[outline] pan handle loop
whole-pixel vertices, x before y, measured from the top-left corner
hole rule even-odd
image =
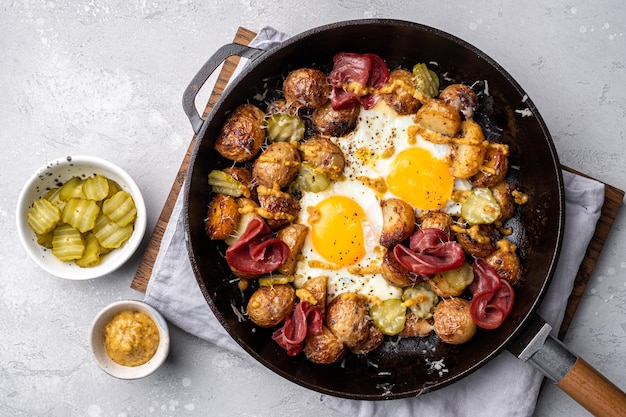
[[[235,43],[231,43],[222,46],[211,56],[199,70],[185,90],[183,96],[182,102],[183,108],[190,122],[195,133],[199,133],[204,122],[197,109],[195,103],[196,96],[211,75],[228,57],[233,56],[244,57],[254,61],[266,51]]]

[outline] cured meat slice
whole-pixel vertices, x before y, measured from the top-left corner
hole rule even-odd
[[[273,271],[283,264],[288,257],[290,252],[289,247],[280,239],[273,237],[272,232],[263,219],[253,218],[250,222],[241,237],[227,249],[226,254],[227,261],[231,267],[238,271],[256,275],[266,273]]]
[[[458,242],[452,241],[448,234],[436,228],[427,228],[416,231],[410,238],[410,249],[400,243],[393,248],[393,253],[399,263],[411,272],[422,275],[431,275],[436,273],[454,269],[461,267],[465,261],[465,254],[462,247]]]
[[[333,59],[333,69],[329,75],[329,81],[333,88],[331,95],[331,104],[334,110],[339,110],[353,107],[360,105],[367,109],[373,107],[379,99],[378,95],[370,93],[370,88],[379,89],[384,86],[389,77],[389,70],[383,59],[377,55],[373,54],[360,54],[343,52],[335,55]]]
[[[468,287],[473,296],[470,306],[470,313],[473,319],[479,327],[486,329],[494,329],[500,326],[512,310],[514,299],[514,290],[508,282],[500,278],[494,268],[481,258],[477,258],[473,263],[474,275],[474,282]]]
[[[320,311],[316,308],[310,306],[308,302],[304,301],[300,301],[297,305],[291,317],[287,317],[282,327],[275,331],[272,335],[272,339],[279,344],[282,348],[286,350],[289,356],[294,356],[300,353],[304,346],[304,341],[306,337],[316,335],[322,333],[322,316]]]

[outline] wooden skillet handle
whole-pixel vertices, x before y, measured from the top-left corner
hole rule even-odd
[[[595,416],[609,417],[626,416],[626,394],[581,358],[578,358],[570,370],[556,385],[580,404]]]

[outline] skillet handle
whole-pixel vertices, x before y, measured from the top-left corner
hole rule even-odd
[[[573,366],[570,370],[556,385],[595,416],[624,416],[626,412],[626,394],[617,387],[581,358],[578,358]]]
[[[562,390],[596,417],[613,417],[624,416],[626,411],[626,394],[581,358],[572,353],[564,344],[552,335],[548,335],[543,344],[528,360],[537,367]]]
[[[182,105],[195,133],[198,134],[204,121],[199,114],[195,104],[196,96],[213,72],[230,56],[239,56],[254,60],[266,51],[235,43],[231,43],[222,46],[213,54],[199,70],[185,90],[183,94]]]

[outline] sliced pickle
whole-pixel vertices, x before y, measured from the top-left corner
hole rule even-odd
[[[102,212],[120,227],[126,226],[130,224],[135,220],[137,212],[133,198],[127,191],[118,191],[115,195],[104,201],[102,208]]]
[[[65,200],[61,199],[61,188],[53,188],[46,192],[42,198],[46,199],[47,200],[62,211],[66,203]]]
[[[474,275],[473,268],[468,263],[464,263],[460,268],[441,272],[442,275],[453,290],[459,291],[463,290],[472,283],[474,279]]]
[[[104,199],[108,196],[109,192],[109,181],[103,176],[99,174],[96,175],[85,180],[84,180],[82,188],[84,194],[86,198],[91,200],[100,201]]]
[[[330,179],[326,174],[317,172],[314,166],[305,162],[300,164],[298,174],[296,180],[297,184],[302,191],[308,191],[316,193],[327,189],[330,185]]]
[[[501,212],[500,206],[489,188],[475,187],[461,205],[461,215],[469,224],[490,224],[497,220],[500,216]]]
[[[215,193],[228,195],[232,197],[238,197],[242,196],[246,187],[239,181],[234,178],[229,174],[223,171],[217,170],[212,170],[208,176],[208,183],[212,188],[212,192]]]
[[[55,229],[52,242],[52,252],[59,260],[64,261],[76,260],[83,256],[85,249],[85,245],[83,239],[79,230],[69,225],[61,225]]]
[[[68,200],[63,211],[61,219],[64,222],[78,229],[82,233],[86,232],[93,229],[97,218],[100,212],[100,208],[95,201],[85,199],[73,198]]]
[[[45,199],[38,199],[33,203],[33,207],[27,212],[27,221],[32,230],[38,235],[46,234],[54,229],[61,218],[61,210]]]
[[[50,231],[50,232],[43,234],[36,234],[36,239],[38,244],[48,249],[52,249],[52,243],[54,232],[55,231]]]
[[[435,72],[431,70],[423,63],[419,63],[414,66],[412,70],[418,91],[431,98],[437,96],[439,87],[439,81],[438,77]]]
[[[106,198],[110,198],[111,197],[119,191],[123,190],[122,189],[122,187],[116,182],[110,179],[107,179],[108,183],[109,190],[108,194]]]
[[[103,248],[113,249],[118,248],[131,237],[133,230],[133,225],[131,224],[121,227],[118,224],[111,220],[105,215],[101,213],[98,217],[93,232]]]
[[[258,282],[260,286],[271,286],[275,285],[292,283],[294,280],[294,276],[278,275],[272,275],[274,276],[269,276],[258,278]]]
[[[401,332],[404,328],[406,321],[406,307],[400,299],[388,299],[380,303],[375,303],[370,309],[370,315],[376,327],[384,334],[392,336]]]
[[[439,300],[439,298],[426,282],[422,282],[409,287],[405,288],[402,295],[402,299],[405,306],[411,309],[411,310],[419,319],[428,319],[432,317],[434,313],[435,307]]]
[[[80,177],[74,177],[69,180],[62,185],[60,192],[60,198],[66,201],[72,198],[86,198],[82,189],[83,181]]]
[[[288,141],[295,142],[302,140],[305,133],[305,125],[304,121],[294,114],[282,113],[278,113],[269,117],[266,123],[266,129],[268,138],[270,142]]]
[[[83,267],[91,267],[96,265],[100,263],[100,257],[102,249],[98,240],[93,233],[89,233],[85,239],[85,250],[83,256],[75,261],[76,265]]]

